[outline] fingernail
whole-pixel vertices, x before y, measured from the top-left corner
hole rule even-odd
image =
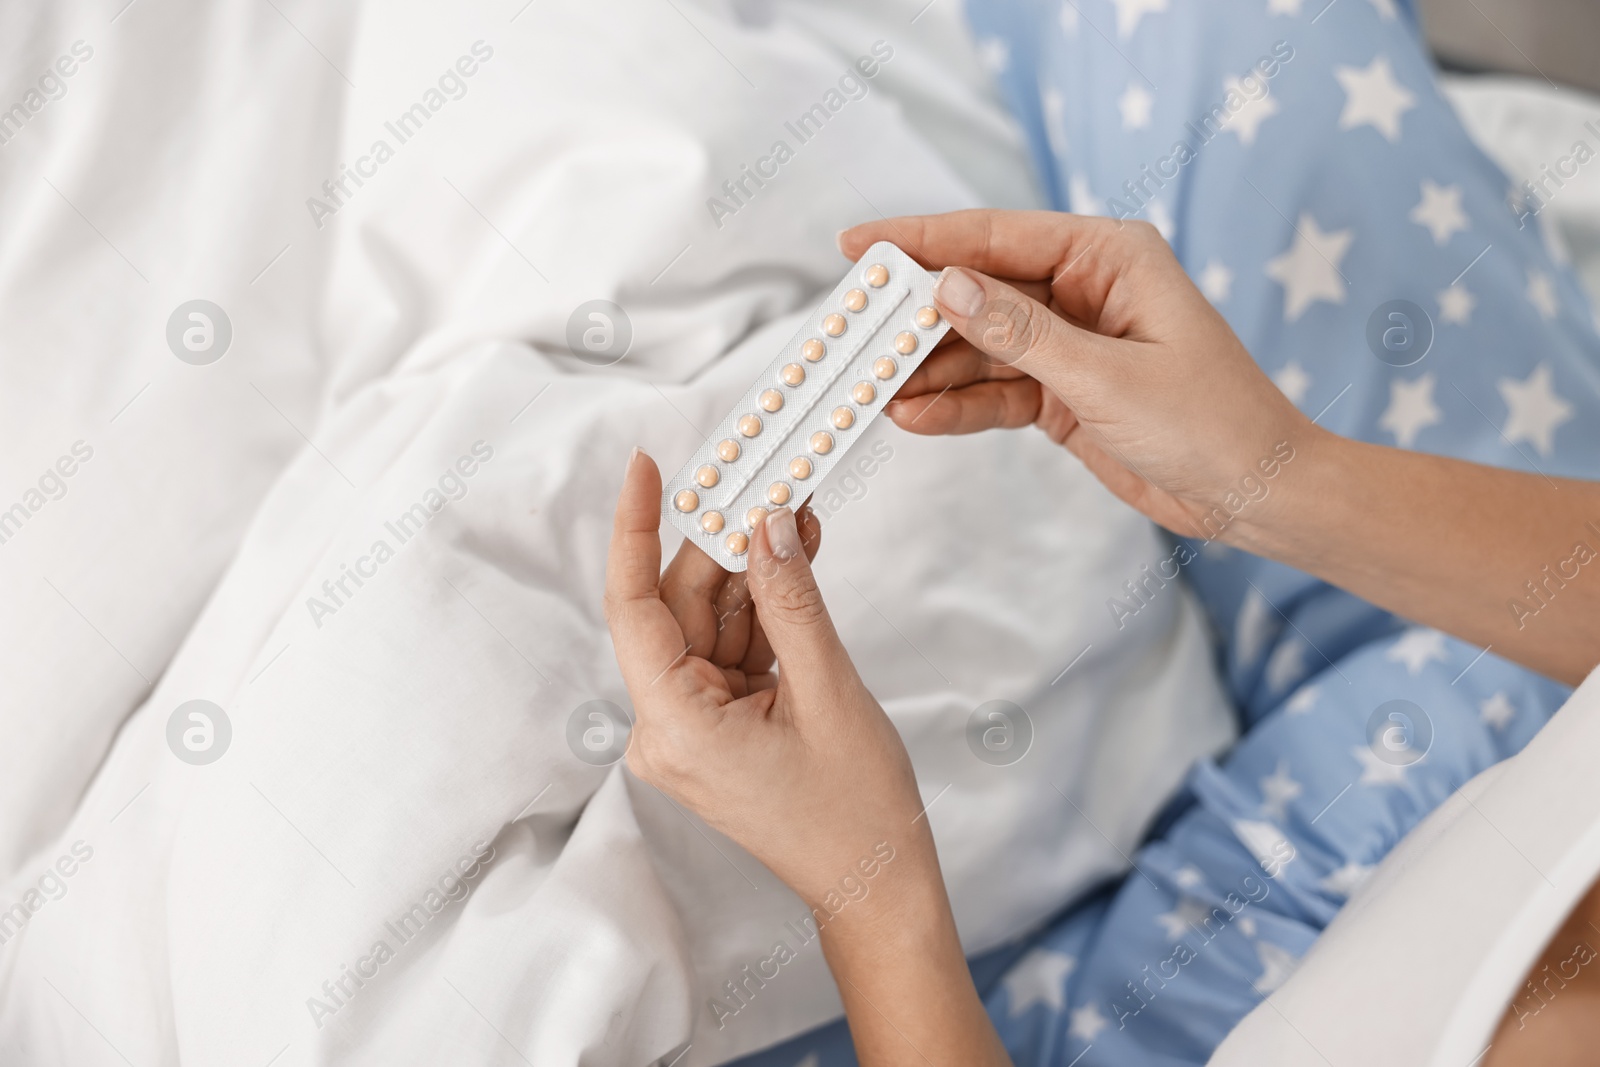
[[[837,231],[835,238],[836,247],[843,251],[843,244],[842,240],[844,235],[848,232],[848,228]]]
[[[768,540],[775,557],[781,561],[786,561],[798,555],[802,549],[794,513],[789,508],[779,508],[770,513],[765,521]]]
[[[638,446],[634,446],[630,453],[627,464],[627,469],[631,469],[633,466],[643,454],[642,449]]]
[[[969,319],[978,313],[984,302],[983,288],[964,270],[954,267],[947,267],[941,273],[934,287],[935,300],[958,318]]]

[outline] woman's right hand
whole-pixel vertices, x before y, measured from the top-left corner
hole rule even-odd
[[[946,268],[934,296],[959,337],[932,352],[885,410],[910,432],[937,434],[1036,424],[1080,459],[1114,494],[1177,535],[1229,543],[1304,571],[1408,619],[1440,629],[1572,685],[1600,663],[1600,583],[1569,580],[1593,554],[1588,542],[1557,550],[1589,535],[1600,501],[1600,483],[1520,473],[1338,437],[1302,415],[1258,367],[1228,325],[1188,279],[1163,239],[1149,225],[1053,213],[980,210],[869,223],[841,233],[840,249],[857,259],[875,240],[895,240],[928,268]],[[1540,574],[1561,583],[1559,600],[1535,591]],[[1372,536],[1379,515],[1389,536]]]
[[[945,268],[934,294],[958,338],[939,347],[916,371],[886,410],[900,428],[922,434],[955,434],[1034,423],[1079,458],[1113,493],[1165,528],[1184,536],[1215,536],[1205,521],[1231,492],[1246,496],[1279,461],[1318,440],[1321,432],[1269,381],[1222,317],[1190,281],[1163,238],[1148,224],[1048,212],[973,210],[863,224],[840,234],[841,251],[856,259],[876,240],[894,240],[930,269]],[[1239,517],[1241,524],[1266,518],[1264,504]]]

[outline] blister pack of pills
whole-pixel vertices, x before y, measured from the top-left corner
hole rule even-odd
[[[817,308],[663,491],[662,515],[728,571],[745,571],[751,533],[773,507],[799,508],[855,443],[949,327],[935,308],[932,293],[935,277],[890,242],[875,243]]]

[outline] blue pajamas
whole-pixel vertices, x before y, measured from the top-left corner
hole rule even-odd
[[[1412,9],[1400,0],[968,0],[973,32],[1026,132],[1043,182],[1058,209],[1150,220],[1165,233],[1184,266],[1291,400],[1341,435],[1555,476],[1600,477],[1600,344],[1588,302],[1538,218],[1543,188],[1511,180],[1474,146],[1435,84]],[[987,1008],[1017,1065],[1152,1067],[1203,1064],[1226,1033],[1286,976],[1345,900],[1400,838],[1468,779],[1523,747],[1565,699],[1568,690],[1481,649],[1407,623],[1295,570],[1213,544],[1190,544],[1196,558],[1183,569],[1221,637],[1221,665],[1247,734],[1221,762],[1201,762],[1121,883],[1071,907],[1043,930],[971,963]],[[842,1022],[741,1062],[768,1067],[855,1062]],[[1541,606],[1561,591],[1560,578],[1530,573],[1531,586],[1506,592],[1508,617],[1536,627]],[[1389,516],[1373,515],[1371,537],[1387,536]],[[1576,529],[1572,538],[1600,551],[1600,536]]]

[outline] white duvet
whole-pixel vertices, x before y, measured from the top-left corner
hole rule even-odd
[[[839,1007],[819,952],[792,931],[807,909],[751,858],[616,766],[589,766],[568,747],[569,718],[587,700],[625,701],[598,605],[610,516],[624,458],[636,442],[673,470],[843,268],[832,233],[865,217],[1027,200],[1022,154],[975,68],[951,5],[692,5],[681,0],[333,7],[307,2],[138,0],[122,10],[81,2],[0,7],[0,42],[26,116],[0,150],[0,511],[21,504],[0,555],[0,1063],[34,1064],[715,1063],[827,1020]],[[1163,553],[1155,534],[1033,431],[931,441],[875,428],[874,464],[830,485],[820,580],[846,641],[911,748],[967,946],[980,951],[1028,929],[1094,882],[1114,874],[1190,761],[1227,743],[1230,727],[1197,611],[1173,586],[1119,631],[1104,603]],[[625,307],[634,336],[626,358],[603,369],[574,358],[565,345],[569,313],[592,298]],[[1022,761],[1000,768],[976,759],[966,740],[973,709],[997,698],[1025,707],[1035,736]],[[217,363],[180,362],[167,343],[168,316],[197,297],[225,309],[233,339]],[[195,766],[173,754],[168,719],[191,699],[224,707],[232,731],[221,759]],[[725,214],[707,203],[785,138],[792,156]],[[724,986],[785,938],[798,950],[777,978],[737,1002]],[[892,53],[871,81],[840,79],[878,41]],[[801,144],[784,123],[822,103],[828,124]]]

